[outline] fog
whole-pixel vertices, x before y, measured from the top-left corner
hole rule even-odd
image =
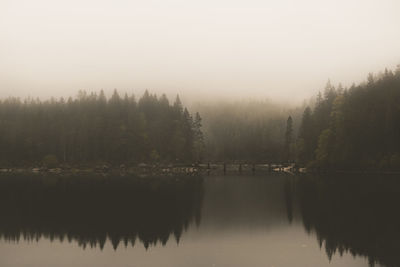
[[[197,100],[251,98],[266,98],[289,102],[297,102],[310,97],[325,86],[327,80],[347,86],[364,80],[369,72],[378,72],[385,68],[394,69],[400,61],[399,0],[348,0],[328,1],[308,0],[258,1],[254,0],[242,1],[212,0],[196,1],[170,0],[127,1],[81,0],[58,1],[42,0],[1,0],[0,8],[0,97],[16,96],[25,97],[75,96],[79,90],[98,91],[102,89],[109,93],[115,88],[122,92],[127,91],[140,95],[147,89],[157,93],[180,94],[185,101]]]

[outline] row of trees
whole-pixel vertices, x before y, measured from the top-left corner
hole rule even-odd
[[[201,160],[204,149],[204,143],[201,128],[201,116],[197,113],[193,116],[183,106],[178,96],[172,106],[165,95],[158,97],[147,92],[137,101],[133,95],[121,97],[116,90],[108,100],[102,91],[98,94],[81,91],[75,99],[69,98],[66,102],[64,99],[44,101],[29,99],[22,101],[13,97],[0,102],[0,163],[14,165],[38,163],[43,160],[70,163],[116,162],[120,163],[137,162],[157,162],[162,161],[175,162],[196,161]]]
[[[319,94],[314,109],[307,107],[304,112],[296,144],[297,152],[297,159],[300,163],[307,164],[311,167],[327,169],[400,169],[400,68],[394,72],[386,70],[382,74],[375,76],[370,74],[366,82],[348,89],[343,89],[340,85],[337,89],[328,82],[323,95]]]

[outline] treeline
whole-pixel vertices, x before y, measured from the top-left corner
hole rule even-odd
[[[97,162],[120,163],[161,162],[192,162],[201,160],[204,149],[203,138],[201,130],[201,117],[197,112],[193,117],[183,106],[178,96],[172,106],[165,95],[158,97],[147,92],[137,101],[133,95],[121,97],[116,90],[108,100],[102,91],[98,94],[81,91],[77,98],[42,101],[34,99],[23,100],[11,98],[0,101],[0,165],[20,165],[36,163],[41,164],[56,165],[60,163],[93,163]]]
[[[313,109],[307,107],[304,112],[296,144],[297,154],[297,161],[303,164],[307,164],[311,168],[330,169],[357,170],[361,169],[366,170],[400,170],[400,68],[394,72],[386,70],[381,74],[376,76],[369,74],[367,81],[357,86],[353,85],[350,89],[343,89],[340,85],[336,88],[328,82],[323,95],[319,94]]]

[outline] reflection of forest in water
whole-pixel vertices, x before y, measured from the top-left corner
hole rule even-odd
[[[303,225],[306,231],[311,234],[315,233],[320,246],[324,248],[329,259],[334,254],[341,255],[347,253],[368,258],[371,265],[378,263],[388,266],[400,266],[400,260],[398,256],[400,235],[400,216],[397,212],[400,201],[400,181],[397,177],[339,176],[326,177],[270,175],[266,176],[189,177],[161,177],[157,178],[113,177],[84,177],[18,176],[6,177],[0,176],[0,238],[9,241],[24,239],[29,240],[37,240],[43,237],[52,240],[73,241],[84,247],[89,246],[98,246],[102,249],[108,239],[116,249],[121,242],[127,246],[138,241],[146,247],[158,244],[165,245],[170,237],[178,242],[185,231],[192,225],[201,225],[193,235],[211,234],[214,239],[227,235],[244,234],[250,231],[257,233],[264,230],[275,231],[283,234],[290,225]]]
[[[132,177],[87,177],[13,176],[9,177],[0,177],[0,209],[1,213],[0,228],[0,237],[8,241],[29,240],[39,240],[42,236],[52,240],[57,239],[61,241],[76,241],[82,247],[99,245],[102,249],[108,238],[111,242],[115,250],[120,242],[133,245],[137,239],[146,247],[160,243],[164,245],[172,234],[178,243],[182,233],[193,222],[199,223],[203,193],[201,178],[189,177],[136,178]]]
[[[400,266],[400,259],[399,255],[400,247],[400,216],[399,212],[400,196],[400,182],[399,177],[384,176],[380,177],[362,176],[337,175],[330,177],[300,177],[306,179],[298,179],[294,187],[300,206],[304,226],[307,232],[315,232],[320,245],[324,247],[329,260],[335,252],[341,255],[345,252],[349,252],[354,255],[367,257],[371,266],[378,263],[388,267],[395,266]]]

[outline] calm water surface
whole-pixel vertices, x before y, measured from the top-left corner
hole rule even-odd
[[[0,176],[0,266],[202,266],[372,266],[400,266],[400,219],[397,211],[400,201],[400,177],[298,177],[270,174],[266,175],[249,176],[136,178],[132,177],[100,177]]]

